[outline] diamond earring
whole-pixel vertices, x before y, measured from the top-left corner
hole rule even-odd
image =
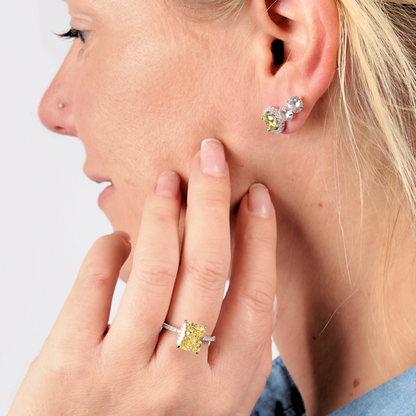
[[[273,107],[268,107],[264,112],[262,119],[265,123],[267,127],[269,132],[272,132],[278,134],[284,131],[287,122],[292,121],[294,113],[298,113],[302,111],[303,107],[303,102],[299,97],[295,96],[290,98],[286,106],[280,107],[278,110]]]

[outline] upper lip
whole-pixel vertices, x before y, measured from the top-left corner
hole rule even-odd
[[[112,183],[112,180],[109,178],[104,176],[103,173],[105,172],[99,172],[95,171],[95,173],[88,165],[84,165],[83,169],[84,173],[88,178],[97,183],[110,182]]]
[[[112,183],[111,179],[102,178],[98,178],[92,177],[94,178],[89,178],[92,180],[98,183],[108,182]]]
[[[111,179],[98,176],[99,175],[94,175],[88,174],[87,177],[93,181],[99,183],[108,182],[112,183]]]

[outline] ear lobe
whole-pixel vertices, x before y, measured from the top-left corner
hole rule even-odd
[[[262,50],[259,56],[258,75],[265,108],[271,106],[278,108],[285,105],[290,97],[297,96],[301,98],[304,104],[304,111],[294,116],[293,120],[287,123],[284,133],[292,133],[296,131],[302,126],[318,100],[327,90],[331,83],[336,69],[339,40],[339,16],[335,0],[252,0],[256,4],[253,9],[257,19],[257,27],[261,30],[260,41],[256,46]],[[280,40],[283,44],[283,56],[280,57],[281,65],[276,67],[275,63],[279,61],[279,57],[272,55],[276,48],[276,40]]]

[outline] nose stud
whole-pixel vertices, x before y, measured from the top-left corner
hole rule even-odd
[[[64,108],[64,104],[60,104],[57,106],[61,109]]]

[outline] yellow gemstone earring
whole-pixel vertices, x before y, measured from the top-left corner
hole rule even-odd
[[[264,112],[262,119],[265,123],[267,127],[269,132],[272,132],[278,134],[284,131],[286,123],[287,122],[292,120],[294,113],[298,113],[302,111],[303,107],[303,102],[299,97],[295,96],[289,99],[287,106],[282,107],[278,110],[273,107],[268,107]]]

